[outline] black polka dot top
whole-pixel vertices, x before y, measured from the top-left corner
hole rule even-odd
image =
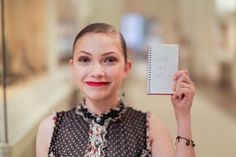
[[[112,109],[108,112],[100,115],[96,115],[90,112],[89,111],[84,104],[80,104],[78,107],[66,112],[59,112],[54,116],[55,125],[52,137],[48,154],[49,157],[147,157],[151,156],[151,140],[149,136],[148,114],[134,109],[126,106],[121,102],[117,107]]]

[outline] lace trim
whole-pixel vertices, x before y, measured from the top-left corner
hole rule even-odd
[[[85,153],[85,157],[105,157],[105,150],[107,147],[107,138],[106,140],[107,129],[109,122],[113,121],[113,122],[121,118],[122,114],[126,111],[126,109],[125,105],[121,102],[117,107],[110,109],[110,111],[98,116],[93,113],[89,112],[85,105],[83,104],[80,105],[79,108],[75,109],[77,114],[82,116],[84,120],[88,122],[89,124],[89,142],[86,149]]]
[[[49,157],[55,157],[55,156],[52,151],[49,155]]]
[[[100,125],[94,122],[93,121],[90,125],[89,134],[89,144],[87,146],[85,153],[85,157],[104,157],[105,155],[105,150],[107,147],[107,141],[105,137],[107,133],[107,130],[106,130],[108,123],[107,123],[103,126]]]
[[[151,146],[152,140],[150,132],[150,119],[151,113],[149,112],[147,112],[146,119],[146,129],[147,127],[146,132],[146,139],[147,137],[146,142],[147,142],[146,145],[146,149],[143,150],[141,156],[139,157],[151,157]]]
[[[95,113],[90,112],[88,108],[86,106],[84,101],[77,107],[75,113],[83,117],[84,120],[90,123],[94,122],[101,125],[105,125],[105,124],[110,122],[111,121],[115,121],[120,118],[122,114],[126,111],[126,105],[121,101],[116,107],[112,108],[108,111],[100,115],[96,115]]]
[[[61,122],[62,118],[64,114],[64,111],[60,112],[56,113],[58,112],[53,112],[54,128],[53,133],[50,144],[48,155],[48,157],[56,157],[56,155],[52,152],[54,152],[55,142],[56,137],[57,137],[59,126]]]

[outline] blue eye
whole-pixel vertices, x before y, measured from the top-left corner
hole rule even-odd
[[[104,62],[109,63],[113,63],[117,61],[118,60],[114,57],[109,57],[105,58]]]
[[[91,61],[89,57],[83,56],[78,58],[78,62],[85,63],[87,63]]]

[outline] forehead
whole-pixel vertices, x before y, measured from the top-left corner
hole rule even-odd
[[[99,51],[100,52],[109,51],[122,52],[122,47],[120,39],[118,34],[108,33],[87,33],[78,39],[75,44],[73,50],[74,52],[83,50],[84,51],[92,52],[96,51],[95,52]]]

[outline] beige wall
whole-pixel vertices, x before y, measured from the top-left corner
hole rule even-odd
[[[236,45],[236,13],[230,15],[224,16],[220,15],[217,11],[215,7],[215,0],[199,0],[197,1],[181,0],[179,4],[179,9],[181,13],[180,20],[181,18],[182,30],[183,34],[189,38],[191,42],[191,60],[193,73],[196,78],[200,80],[207,81],[216,85],[224,81],[228,82],[227,84],[231,85],[231,88],[236,91],[235,67]],[[219,28],[221,24],[227,25],[225,32],[220,32]]]
[[[15,74],[22,73],[26,73],[30,71],[43,71],[45,67],[45,55],[47,48],[47,40],[44,39],[47,37],[47,25],[46,21],[47,16],[46,0],[39,1],[35,0],[24,0],[20,1],[16,0],[10,0],[6,2],[5,10],[6,12],[6,24],[5,29],[6,27],[6,33],[7,47],[9,54],[9,58],[10,70]]]
[[[210,76],[214,76],[216,75],[213,69],[207,69],[213,67],[216,65],[211,65],[211,60],[213,59],[214,61],[214,55],[212,47],[211,38],[211,30],[215,20],[214,10],[213,5],[214,7],[213,0],[204,1],[206,0],[191,1],[187,0],[181,0],[179,4],[179,9],[181,13],[181,18],[180,16],[182,27],[182,33],[190,39],[191,47],[190,51],[191,55],[192,73],[199,79],[206,79],[208,73],[210,70]],[[205,64],[207,63],[208,65]]]
[[[177,7],[177,3],[178,4],[176,0],[150,0],[148,1],[142,0],[138,3],[134,0],[127,0],[125,6],[125,13],[137,13],[142,15],[147,18],[152,18],[153,20],[157,20],[159,21],[161,25],[161,29],[162,35],[166,38],[164,39],[166,43],[176,43],[178,39],[178,34],[176,34],[175,30],[178,23],[179,12]]]
[[[232,67],[232,84],[234,92],[235,94],[236,92],[236,11],[234,14],[233,23],[232,21],[234,28],[234,30],[232,32],[234,39],[233,37],[232,43],[234,43],[234,53]]]
[[[123,14],[124,5],[125,1],[112,1],[102,0],[98,1],[90,0],[80,0],[78,4],[80,5],[78,9],[80,24],[81,22],[81,27],[83,27],[89,23],[98,22],[103,22],[112,24],[119,28],[120,26],[120,20]]]

